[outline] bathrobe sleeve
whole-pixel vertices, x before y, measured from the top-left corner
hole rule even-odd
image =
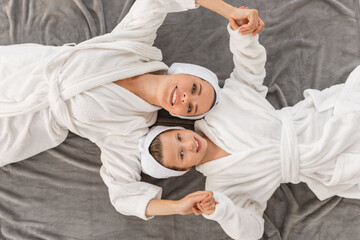
[[[261,206],[256,202],[249,199],[246,194],[238,194],[235,198],[231,199],[224,194],[223,193],[214,191],[214,195],[215,200],[219,202],[216,206],[215,212],[210,215],[202,214],[205,218],[216,221],[220,224],[223,229],[231,238],[239,240],[252,240],[259,239],[262,237],[264,229],[264,221],[262,217],[263,211],[259,209],[265,209],[266,205],[265,206]]]
[[[139,42],[148,44],[152,46],[156,37],[156,32],[163,22],[167,14],[167,13],[184,11],[198,7],[199,6],[195,4],[195,0],[136,0],[129,12],[119,24],[115,28],[111,33],[111,35],[114,41],[121,39],[126,39]]]
[[[100,174],[108,188],[110,200],[115,209],[122,214],[127,215],[136,216],[145,220],[149,219],[145,214],[146,208],[150,200],[155,198],[160,199],[163,190],[159,187],[145,182],[141,182],[141,168],[139,160],[139,153],[138,144],[134,144],[134,139],[132,136],[116,135],[111,134],[96,141],[96,144],[101,148],[101,160],[103,164],[100,170]]]
[[[264,80],[266,72],[265,73],[266,52],[264,47],[259,43],[258,38],[259,38],[258,33],[256,36],[252,36],[252,34],[244,35],[240,34],[237,29],[235,31],[231,29],[230,25],[228,25],[228,31],[230,35],[230,50],[233,54],[233,59],[235,67],[228,80],[226,81],[225,86],[229,80],[229,82],[234,81],[242,83],[252,88],[264,97],[266,96],[267,92],[267,87],[262,84]]]

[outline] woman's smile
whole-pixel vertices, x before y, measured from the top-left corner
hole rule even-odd
[[[181,74],[177,74],[175,75],[168,75],[163,81],[159,92],[154,94],[161,99],[156,105],[162,107],[166,110],[175,115],[186,116],[195,116],[203,114],[207,112],[211,108],[215,98],[214,90],[211,84],[197,77],[191,75]]]
[[[170,96],[170,103],[173,107],[178,101],[179,97],[178,90],[178,86],[176,86],[173,90]]]

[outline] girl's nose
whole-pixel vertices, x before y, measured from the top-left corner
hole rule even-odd
[[[193,151],[197,148],[196,147],[195,145],[196,145],[195,141],[189,140],[186,142],[186,149],[188,149],[189,151]]]

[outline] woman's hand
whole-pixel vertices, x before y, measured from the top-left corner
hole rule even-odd
[[[239,32],[244,35],[252,33],[254,36],[258,33],[263,29],[265,25],[258,15],[258,11],[255,9],[249,9],[245,7],[236,8],[222,0],[195,0],[196,3],[200,5],[221,15],[227,19],[233,18],[237,23],[238,28],[233,28],[233,30],[237,30],[241,26]]]
[[[196,206],[194,206],[193,210],[196,216],[197,215],[204,214],[208,215],[212,214],[215,210],[216,206],[218,203],[213,196],[213,194],[210,190],[208,197],[199,202],[198,202]]]
[[[212,197],[212,192],[208,191],[199,191],[190,194],[181,199],[176,202],[176,210],[177,214],[184,215],[194,213],[197,215],[195,211],[194,212],[194,207],[200,202],[206,199],[211,195]]]
[[[234,7],[229,19],[231,28],[235,30],[239,29],[239,32],[244,35],[252,33],[253,37],[254,36],[260,32],[265,26],[264,22],[261,19],[258,15],[258,11],[255,9],[249,9],[245,7],[242,7],[238,8]]]

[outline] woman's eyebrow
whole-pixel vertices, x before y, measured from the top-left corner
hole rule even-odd
[[[194,114],[196,114],[198,109],[198,103],[197,105],[196,103],[195,108]]]
[[[198,93],[198,95],[200,95],[202,91],[202,86],[200,82],[200,89]]]

